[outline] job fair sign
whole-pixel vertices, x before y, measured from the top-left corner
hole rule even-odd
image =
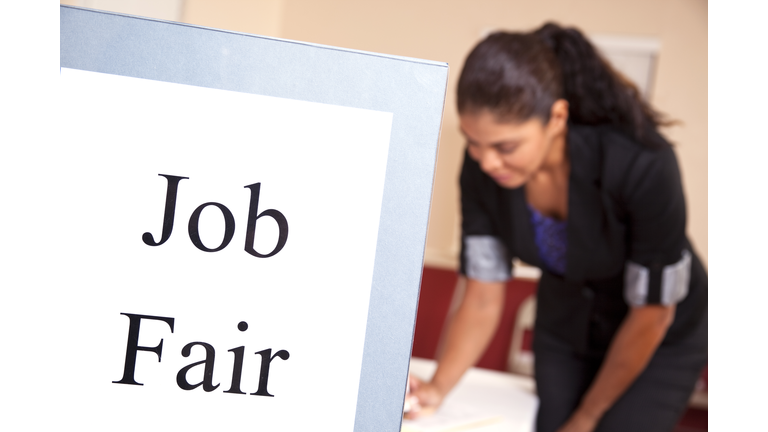
[[[261,430],[312,430],[323,424],[351,431],[355,411],[392,117],[389,113],[248,94],[62,68],[60,77],[62,141],[49,161],[91,161],[72,169],[72,164],[51,164],[41,171],[55,189],[57,244],[67,245],[66,258],[51,274],[51,283],[66,283],[67,296],[76,300],[67,306],[67,345],[77,347],[76,361],[65,361],[68,376],[77,376],[80,404],[88,405],[89,415],[70,409],[61,416],[75,416],[82,428],[127,429],[164,425],[177,430],[186,424],[200,430],[241,426],[244,414]],[[216,415],[199,415],[215,409]]]
[[[110,430],[375,431],[400,429],[447,73],[446,64],[229,32],[98,11],[61,6],[60,65],[34,119],[7,128],[19,132],[2,144],[0,235],[5,252],[0,263],[2,351],[0,366],[4,373],[3,427],[15,430]]]

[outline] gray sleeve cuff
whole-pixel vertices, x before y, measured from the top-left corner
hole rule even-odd
[[[653,283],[650,269],[634,262],[627,262],[625,274],[624,299],[630,306],[642,306],[648,304],[655,304],[670,305],[680,303],[687,295],[689,286],[691,267],[691,253],[685,249],[679,262],[666,266],[661,270],[659,283]],[[654,292],[654,284],[659,291]]]
[[[468,278],[490,282],[508,281],[511,271],[510,260],[507,255],[505,247],[499,239],[493,236],[487,235],[474,235],[464,237],[464,255],[466,275]]]

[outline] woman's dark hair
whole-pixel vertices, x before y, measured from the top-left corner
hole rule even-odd
[[[645,145],[655,147],[666,143],[656,130],[660,126],[672,124],[644,100],[635,86],[610,66],[600,55],[592,44],[575,28],[564,28],[552,23],[548,23],[531,33],[514,33],[498,32],[490,35],[476,46],[467,58],[459,80],[457,100],[459,113],[469,113],[487,109],[503,121],[525,121],[536,116],[545,123],[549,120],[552,104],[561,97],[569,102],[569,120],[574,123],[591,125],[612,124]]]

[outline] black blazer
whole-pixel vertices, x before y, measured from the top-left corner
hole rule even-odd
[[[462,231],[461,273],[471,278],[498,280],[502,272],[509,278],[510,261],[514,257],[543,269],[538,291],[536,331],[545,331],[567,343],[578,353],[603,355],[628,310],[628,304],[677,304],[675,319],[662,344],[688,343],[701,325],[706,326],[707,300],[707,274],[685,235],[686,209],[677,161],[671,145],[656,149],[645,147],[609,126],[583,126],[570,124],[567,137],[567,150],[571,165],[569,177],[566,270],[564,275],[553,274],[544,267],[535,244],[530,212],[526,204],[524,188],[506,189],[499,186],[466,153],[461,175]]]

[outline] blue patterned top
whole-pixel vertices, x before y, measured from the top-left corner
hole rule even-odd
[[[553,273],[560,275],[564,275],[566,270],[567,232],[567,220],[561,221],[543,215],[534,208],[528,204],[528,207],[531,213],[531,221],[534,228],[534,239],[544,266],[548,270]]]

